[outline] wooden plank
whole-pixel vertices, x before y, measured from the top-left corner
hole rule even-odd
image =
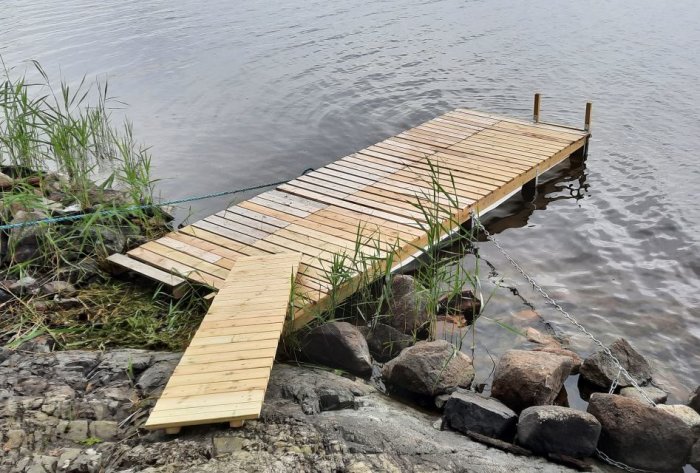
[[[235,422],[256,417],[260,410],[292,291],[292,279],[296,274],[301,257],[300,253],[244,256],[237,259],[198,330],[184,354],[150,415],[145,427],[149,429],[175,429],[182,426],[224,421]],[[250,280],[257,284],[255,291],[248,289]],[[258,323],[252,323],[255,317],[259,317]]]
[[[165,285],[174,288],[182,285],[186,283],[185,279],[181,277],[173,275],[168,272],[163,271],[134,259],[130,258],[126,255],[118,253],[111,255],[107,258],[109,262],[120,266],[140,274],[148,278]]]
[[[250,246],[247,244],[231,239],[218,233],[211,232],[203,228],[194,227],[190,225],[179,230],[179,233],[184,233],[214,244],[226,249],[230,249],[247,256],[261,255],[270,253]]]
[[[203,284],[217,289],[223,285],[223,279],[212,275],[182,263],[152,252],[142,247],[132,249],[128,253],[129,256],[138,260],[165,271],[172,273],[200,284]]]
[[[192,374],[185,377],[173,377],[168,381],[168,385],[173,387],[178,386],[185,386],[220,382],[221,380],[234,381],[239,380],[258,379],[267,376],[268,372],[267,368],[250,368],[248,369],[232,369],[227,371],[223,371],[211,373]]]
[[[269,225],[274,226],[278,228],[283,228],[290,223],[288,221],[276,218],[275,217],[251,210],[239,205],[228,208],[226,211],[228,213],[232,213],[236,214],[255,220],[262,222]]]

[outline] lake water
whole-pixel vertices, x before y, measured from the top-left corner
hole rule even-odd
[[[534,205],[515,200],[490,217],[488,224],[511,254],[574,314],[606,343],[621,335],[657,364],[659,381],[679,400],[700,381],[700,207],[697,203],[700,183],[700,1],[602,1],[572,2],[541,0],[525,2],[489,1],[269,1],[63,0],[3,0],[0,10],[0,53],[7,65],[20,65],[30,59],[38,59],[52,76],[109,78],[112,94],[126,102],[139,139],[151,146],[161,196],[175,198],[291,178],[309,167],[317,167],[458,106],[529,118],[533,92],[543,92],[542,119],[581,126],[586,99],[594,102],[593,136],[585,168],[562,169],[548,176]],[[489,243],[483,243],[480,252],[547,319],[572,336],[573,346],[585,353],[592,346],[538,298]],[[499,291],[490,308],[493,318],[518,326],[528,325],[528,308],[508,291]],[[192,217],[200,217],[224,207],[226,199],[197,202],[191,207]],[[506,331],[484,321],[478,340],[486,346]]]

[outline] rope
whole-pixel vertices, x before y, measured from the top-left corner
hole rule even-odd
[[[31,221],[13,223],[0,225],[0,231],[10,230],[16,228],[20,228],[44,224],[52,224],[75,221],[96,216],[100,217],[117,215],[121,213],[127,213],[139,210],[154,208],[191,202],[257,190],[280,185],[289,181],[285,180],[227,191],[224,191],[202,195],[172,200],[154,204],[133,205],[124,208],[116,209],[100,210],[96,212],[65,216],[53,217]],[[304,175],[314,170],[313,168],[307,168],[301,173]]]

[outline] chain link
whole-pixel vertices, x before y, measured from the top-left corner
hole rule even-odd
[[[621,374],[621,371],[618,370],[618,372],[614,380],[613,381],[609,390],[609,394],[614,394],[615,391],[619,383],[619,379]]]
[[[596,456],[606,463],[623,470],[634,473],[658,473],[653,471],[635,468],[615,460],[611,458],[606,454],[600,450],[596,448]]]
[[[476,214],[472,212],[472,219],[477,226],[485,235],[487,239],[493,243],[510,263],[532,286],[543,298],[559,312],[580,331],[592,340],[595,344],[599,346],[602,350],[613,362],[619,368],[619,373],[623,376],[638,390],[642,397],[652,405],[656,407],[656,403],[650,398],[622,365],[620,361],[612,353],[610,349],[606,346],[571,315],[566,311],[523,269],[500,244],[496,238],[488,231],[478,218]]]

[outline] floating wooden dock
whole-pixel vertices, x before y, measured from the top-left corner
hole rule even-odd
[[[172,375],[145,425],[149,429],[165,429],[169,433],[176,433],[183,426],[223,422],[228,422],[233,426],[240,426],[244,420],[257,418],[260,412],[275,354],[288,309],[288,303],[301,254],[297,253],[282,253],[239,258],[229,273],[224,286],[216,296],[199,328]]]
[[[436,181],[451,195],[435,197],[446,209],[442,214],[446,234],[468,220],[473,212],[482,213],[497,205],[543,173],[587,145],[591,108],[587,106],[585,130],[499,116],[463,109],[455,110],[352,154],[172,233],[111,259],[116,264],[161,282],[172,281],[176,289],[189,282],[228,292],[230,284],[236,284],[236,263],[244,258],[293,252],[301,254],[295,285],[295,297],[287,328],[298,329],[329,305],[332,284],[328,275],[334,255],[354,252],[358,246],[358,234],[362,237],[359,246],[364,253],[395,254],[394,264],[399,266],[427,244],[427,236],[421,228],[426,218],[415,204],[429,204]],[[355,291],[358,276],[336,289],[333,299],[338,301]],[[160,403],[148,425],[152,428],[162,427]],[[165,396],[168,406],[178,405],[168,397],[176,396],[179,388],[169,384]],[[248,332],[233,343],[250,343],[256,332]],[[539,96],[535,100],[535,120],[539,118]],[[223,298],[224,304],[236,303],[236,297]],[[214,307],[219,311],[221,294],[215,298]],[[234,372],[238,369],[232,361],[225,369]],[[230,379],[222,372],[219,382],[224,383]],[[271,350],[267,355],[271,364],[275,352]],[[201,330],[207,329],[208,314]],[[202,350],[202,346],[194,345],[191,349]],[[225,323],[216,326],[228,329]],[[241,403],[258,402],[247,399]]]

